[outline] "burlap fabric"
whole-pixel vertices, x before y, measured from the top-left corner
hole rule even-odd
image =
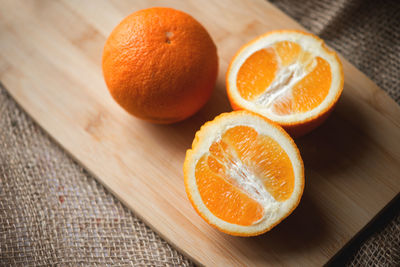
[[[0,92],[0,266],[29,266],[124,266],[128,265],[177,266],[188,266],[193,264],[159,237],[99,184],[96,180],[74,161],[16,104],[2,86]],[[295,0],[272,0],[274,4],[301,23],[312,32],[319,35],[384,89],[400,104],[400,89],[399,85],[400,69],[400,1],[358,1],[344,0],[340,1],[320,0],[301,1]],[[391,214],[382,219],[380,224],[369,230],[369,234],[355,246],[356,250],[345,260],[348,266],[400,266],[400,219],[399,210],[395,208]]]
[[[118,266],[134,265],[139,266],[190,266],[190,262],[163,240],[126,208],[90,175],[67,155],[14,101],[8,94],[4,88],[0,86],[0,266]]]

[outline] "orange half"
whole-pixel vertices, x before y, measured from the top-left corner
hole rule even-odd
[[[243,109],[255,112],[279,124],[294,136],[300,136],[314,129],[325,120],[338,100],[343,88],[343,73],[341,63],[336,53],[327,48],[322,40],[311,34],[303,32],[286,30],[288,31],[273,31],[261,36],[242,47],[232,60],[228,70],[226,79],[228,96],[233,109]]]
[[[281,127],[258,115],[247,111],[236,111],[223,114],[202,126],[197,133],[191,149],[187,151],[184,166],[185,187],[190,201],[200,216],[213,226],[226,233],[234,235],[245,236],[257,235],[266,232],[290,214],[299,203],[304,187],[304,173],[302,160],[295,144],[291,138]]]

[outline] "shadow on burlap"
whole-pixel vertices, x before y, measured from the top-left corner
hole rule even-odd
[[[159,237],[116,199],[90,175],[75,162],[28,116],[21,109],[8,94],[2,86],[0,92],[0,265],[33,266],[46,266],[50,265],[69,266],[116,265],[189,266],[193,264]],[[273,3],[308,29],[326,40],[328,44],[334,48],[370,77],[400,104],[400,60],[400,1],[343,1],[315,0],[307,1],[285,0],[272,0]],[[347,265],[360,266],[374,265],[385,266],[400,266],[400,218],[398,208],[391,216],[389,222],[384,222],[360,245],[356,245],[356,250],[347,261]]]

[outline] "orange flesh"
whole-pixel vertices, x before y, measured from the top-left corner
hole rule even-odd
[[[238,73],[237,78],[237,87],[241,96],[247,100],[252,100],[256,97],[263,93],[265,90],[272,82],[274,80],[275,74],[278,68],[278,63],[275,52],[272,48],[267,48],[258,51],[251,55],[244,63],[241,67]]]
[[[240,185],[242,181],[252,182],[249,176],[254,177],[259,180],[264,188],[275,200],[280,202],[288,199],[292,194],[294,187],[294,172],[290,159],[286,153],[277,142],[270,137],[258,134],[253,128],[246,126],[236,126],[229,129],[224,133],[219,141],[213,143],[209,148],[209,152],[201,157],[196,166],[195,173],[196,181],[201,198],[208,209],[217,217],[230,223],[246,226],[252,225],[263,218],[264,214],[264,207]]]
[[[281,66],[287,66],[294,62],[298,57],[302,50],[302,48],[297,44],[293,42],[287,41],[281,41],[283,42],[279,42],[274,45],[275,50],[278,55],[280,59]]]
[[[306,112],[312,110],[322,103],[328,94],[332,79],[331,71],[329,63],[320,57],[315,57],[310,53],[302,49],[300,45],[289,41],[277,42],[271,47],[258,51],[253,54],[244,62],[239,71],[237,77],[237,86],[240,96],[249,101],[254,101],[259,96],[268,91],[268,88],[272,83],[281,69],[285,68],[293,64],[297,64],[306,70],[307,74],[291,88],[285,93],[281,95],[274,101],[272,110],[277,114],[282,115],[286,115]],[[260,51],[269,51],[267,53]]]

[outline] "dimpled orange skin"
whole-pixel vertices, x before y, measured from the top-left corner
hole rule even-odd
[[[344,80],[344,75],[342,65],[340,60],[338,56],[335,52],[330,50],[323,41],[322,45],[326,52],[335,56],[335,57],[339,63],[340,68],[341,82],[340,89],[331,103],[331,104],[318,114],[312,117],[307,118],[303,121],[290,123],[278,123],[294,138],[298,138],[303,136],[307,134],[317,128],[327,119],[334,109],[343,90]],[[232,95],[230,88],[230,84],[228,80],[232,66],[236,59],[241,53],[245,49],[270,34],[277,33],[297,32],[302,34],[309,35],[319,40],[324,41],[318,37],[309,33],[297,30],[275,30],[277,31],[272,31],[260,36],[241,47],[237,53],[236,53],[231,61],[226,74],[226,81],[227,93],[231,106],[233,110],[241,110],[245,109],[236,101]]]
[[[218,70],[218,60],[216,46],[205,28],[193,18],[186,13],[169,8],[150,8],[135,12],[124,19],[112,32],[105,43],[102,63],[104,79],[113,98],[127,111],[137,117],[151,122],[165,124],[180,121],[194,114],[208,101],[215,86]]]

